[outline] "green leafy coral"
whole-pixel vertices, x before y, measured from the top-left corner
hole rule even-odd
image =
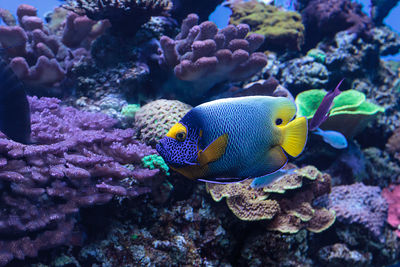
[[[138,104],[129,104],[122,107],[121,114],[125,116],[125,117],[132,118],[134,119],[135,117],[136,112],[140,109],[140,105]]]
[[[329,118],[321,125],[321,129],[338,131],[345,135],[347,138],[351,138],[364,129],[370,121],[374,119],[379,112],[385,112],[384,108],[366,100],[365,94],[355,90],[348,90],[343,92],[335,98],[329,114]],[[308,90],[298,94],[295,100],[298,109],[297,112],[297,116],[304,116],[308,119],[312,118],[327,92],[324,90],[312,89],[314,90]]]
[[[298,12],[288,11],[254,0],[246,2],[242,1],[232,1],[229,6],[232,10],[232,14],[230,18],[230,23],[236,25],[244,23],[249,25],[253,33],[261,34],[265,37],[264,48],[275,51],[280,51],[286,48],[293,50],[299,50],[304,41],[304,27],[301,16]]]

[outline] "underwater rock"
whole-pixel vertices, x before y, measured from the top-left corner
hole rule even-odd
[[[369,253],[362,254],[355,250],[351,250],[344,244],[338,243],[333,245],[324,247],[318,251],[318,256],[319,260],[323,266],[370,266],[371,264],[372,255]]]
[[[63,5],[63,7],[76,13],[82,16],[84,15],[93,20],[98,21],[107,19],[111,24],[111,28],[110,32],[113,34],[118,35],[132,36],[139,30],[142,25],[149,21],[152,16],[168,16],[172,6],[172,2],[169,0],[127,0],[105,1],[75,0],[68,0],[66,5]]]
[[[389,14],[392,9],[393,8],[398,4],[399,0],[371,0],[371,15],[372,19],[375,24],[379,25],[383,24],[383,21],[385,17]]]
[[[365,14],[361,10],[361,5],[355,2],[348,0],[312,0],[308,2],[306,7],[301,12],[306,31],[306,47],[311,48],[325,37],[332,37],[337,33],[341,31],[345,31],[356,34],[356,36],[361,37],[366,39],[371,38],[371,30],[373,26],[372,20]]]
[[[183,117],[192,107],[180,101],[174,100],[159,99],[151,102],[141,107],[139,111],[136,112],[135,119],[135,126],[138,130],[138,138],[142,141],[149,145],[155,146],[167,133],[172,126],[183,118]]]
[[[212,87],[219,83],[227,81],[241,81],[251,77],[262,69],[267,63],[267,57],[262,53],[258,52],[254,52],[260,47],[264,40],[263,36],[256,34],[251,34],[247,35],[250,29],[248,25],[242,24],[237,26],[229,25],[226,28],[219,30],[213,22],[207,21],[198,25],[199,18],[196,14],[191,14],[182,22],[181,31],[174,40],[166,36],[161,37],[160,42],[162,53],[160,57],[160,65],[174,72],[174,74],[164,85],[162,91],[165,94],[173,95],[175,98],[190,104],[197,104],[209,94]]]
[[[373,40],[379,44],[380,54],[381,56],[394,55],[400,52],[400,38],[399,34],[389,29],[388,27],[383,26],[381,27],[377,27],[372,29],[373,36]]]
[[[318,62],[311,57],[306,57],[298,58],[284,62],[285,63],[280,64],[280,72],[278,75],[280,81],[282,85],[290,90],[294,94],[301,92],[308,89],[312,89],[325,88],[328,82],[329,74],[327,68],[322,64]]]
[[[299,50],[304,42],[304,28],[300,14],[293,11],[287,11],[279,8],[272,5],[268,5],[261,1],[253,0],[249,1],[233,1],[229,2],[229,6],[232,10],[232,14],[230,17],[230,23],[234,25],[238,25],[242,23],[250,25],[251,33],[256,33],[264,36],[265,40],[264,44],[262,46],[262,50],[270,50],[279,52],[283,52],[287,49],[294,50]]]
[[[387,214],[388,205],[384,198],[381,195],[381,189],[376,186],[367,186],[362,183],[354,183],[356,184],[349,185],[333,186],[331,192],[327,196],[323,196],[316,201],[318,205],[332,209],[336,212],[337,221],[346,224],[356,224],[361,226],[369,232],[374,239],[384,242],[383,231]]]

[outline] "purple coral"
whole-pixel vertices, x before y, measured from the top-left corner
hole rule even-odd
[[[333,36],[338,32],[347,30],[350,33],[355,33],[361,37],[370,37],[371,35],[370,31],[373,26],[372,20],[365,14],[361,10],[361,5],[348,0],[310,0],[302,13],[303,22],[306,29],[306,35],[307,47],[312,47],[324,37],[327,36]]]
[[[213,22],[207,21],[198,25],[199,17],[195,14],[191,14],[182,22],[181,31],[174,40],[164,35],[160,41],[162,53],[160,60],[161,65],[174,70],[174,73],[178,79],[182,81],[191,82],[186,84],[190,92],[175,92],[177,97],[184,101],[195,101],[199,98],[204,96],[212,87],[218,83],[226,81],[239,81],[244,80],[252,76],[261,70],[267,63],[267,57],[262,53],[253,51],[258,49],[264,41],[264,36],[257,34],[249,34],[249,26],[245,24],[239,24],[238,26],[230,25],[223,29],[219,30]],[[180,90],[173,86],[173,90]]]
[[[383,227],[384,227],[387,215],[388,205],[384,198],[381,195],[381,189],[376,186],[367,186],[362,183],[357,183],[350,185],[342,185],[333,187],[329,195],[318,200],[327,208],[335,210],[337,221],[347,224],[358,224],[362,226],[372,234],[378,240],[382,238]]]
[[[24,145],[11,141],[1,134],[0,143],[0,265],[4,265],[14,258],[22,259],[26,256],[35,257],[38,251],[65,244],[73,244],[79,241],[80,234],[73,235],[76,216],[80,208],[106,203],[115,195],[127,197],[134,197],[150,191],[148,187],[137,185],[123,178],[134,177],[141,181],[152,180],[159,176],[159,170],[142,169],[141,158],[146,155],[154,154],[155,150],[133,139],[134,131],[130,129],[112,129],[116,121],[106,115],[79,111],[71,107],[62,107],[59,100],[52,98],[39,98],[34,97],[30,99],[32,114],[32,137],[39,145]],[[134,164],[135,170],[128,169],[123,164]]]
[[[6,49],[6,53],[10,60],[11,67],[20,79],[33,86],[46,87],[56,85],[63,81],[74,63],[80,60],[81,58],[89,55],[88,49],[91,41],[99,35],[103,33],[108,24],[104,22],[100,22],[95,26],[96,22],[90,20],[86,17],[81,17],[72,13],[68,15],[62,38],[51,32],[44,23],[42,19],[37,16],[37,10],[32,6],[21,4],[17,10],[17,14],[19,26],[0,26],[0,46]]]

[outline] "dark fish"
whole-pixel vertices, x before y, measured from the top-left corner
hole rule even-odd
[[[329,92],[325,95],[323,99],[310,122],[309,127],[309,131],[313,131],[317,129],[329,116],[329,112],[332,105],[332,103],[335,97],[339,95],[341,92],[339,88],[344,79],[342,79],[338,84],[335,89]]]
[[[4,133],[8,137],[14,141],[26,144],[30,143],[31,126],[30,117],[30,111],[29,104],[24,86],[20,80],[16,77],[14,73],[4,61],[0,58],[0,131]]]

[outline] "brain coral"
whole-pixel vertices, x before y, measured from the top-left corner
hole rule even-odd
[[[304,31],[305,29],[302,23],[302,19],[300,14],[296,12],[283,10],[271,5],[267,5],[261,1],[253,0],[248,2],[240,1],[231,1],[230,6],[233,12],[230,19],[230,23],[236,25],[243,23],[248,24],[254,33],[260,34],[265,37],[264,47],[271,50],[279,51],[283,48],[288,48],[292,50],[299,50],[304,41]]]
[[[180,101],[174,100],[159,99],[151,102],[147,104],[140,108],[135,115],[135,124],[139,129],[139,138],[144,142],[150,145],[155,145],[162,138],[163,138],[170,128],[184,116],[192,107]]]
[[[215,201],[219,201],[225,197],[229,208],[239,219],[251,221],[260,220],[270,220],[267,224],[267,229],[279,231],[283,233],[297,233],[300,229],[305,228],[313,232],[320,232],[331,226],[335,220],[335,212],[324,208],[316,208],[312,206],[313,199],[330,191],[330,175],[319,172],[314,166],[307,166],[296,170],[294,174],[287,175],[262,189],[255,189],[250,186],[251,180],[247,180],[241,183],[223,184],[217,184],[207,183],[207,190]]]

